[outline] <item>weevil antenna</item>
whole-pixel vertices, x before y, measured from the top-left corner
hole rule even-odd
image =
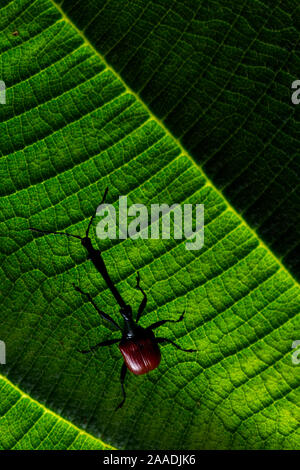
[[[86,238],[90,237],[89,236],[89,231],[92,223],[96,215],[96,213],[94,213],[91,218],[88,225],[86,232]],[[106,198],[106,197],[109,189],[108,186],[105,190],[102,200],[99,205],[103,204]]]
[[[29,227],[30,230],[35,231],[41,233],[48,234],[52,234],[65,235],[69,237],[75,238],[81,240],[82,240],[82,237],[64,232],[49,231],[37,229],[35,228]]]

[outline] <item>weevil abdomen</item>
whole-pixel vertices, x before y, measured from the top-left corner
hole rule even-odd
[[[146,374],[159,366],[161,359],[161,353],[158,345],[156,342],[153,332],[149,330],[143,329],[144,330],[132,338],[123,338],[119,345],[119,348],[123,356],[126,365],[129,370],[136,375]]]

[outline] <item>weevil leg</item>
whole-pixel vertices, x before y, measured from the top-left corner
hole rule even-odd
[[[169,343],[173,345],[176,348],[182,351],[187,352],[197,352],[197,350],[191,349],[185,349],[181,348],[181,347],[171,340],[166,338],[158,337],[157,336],[156,341],[158,344]]]
[[[95,212],[91,217],[86,231],[86,235],[85,235],[87,239],[89,236],[89,231],[94,218],[95,218],[96,214]],[[105,190],[104,194],[101,201],[99,205],[103,204],[106,198],[108,191],[109,188],[107,187]]]
[[[98,343],[87,350],[78,350],[76,351],[84,354],[89,353],[98,348],[104,346],[108,346],[116,343],[121,341],[121,339],[117,338],[119,339],[114,339],[108,340]]]
[[[162,320],[154,323],[147,328],[153,330],[165,324],[166,323],[177,323],[183,320],[185,312],[186,311],[184,311],[179,318],[180,319],[174,320]]]
[[[30,227],[29,226],[29,230],[45,234],[51,234],[64,235],[68,237],[75,238],[81,240],[83,238],[78,235],[71,234],[66,232],[48,231],[34,228]]]
[[[70,234],[66,232],[54,231],[50,231],[42,230],[30,227],[29,226],[29,230],[30,230],[45,234],[50,234],[65,235],[69,237],[76,238],[80,240],[82,240],[82,237],[78,235],[76,235]],[[93,214],[91,218],[90,219],[86,232],[86,238],[88,238],[91,225],[96,214]],[[100,205],[103,204],[106,198],[108,191],[108,186],[105,191],[101,203],[100,201]]]
[[[124,405],[126,398],[126,394],[124,384],[125,379],[127,371],[127,367],[125,363],[123,363],[121,370],[120,377],[120,381],[122,389],[123,396],[123,400],[120,403],[116,408],[115,411],[116,411]]]
[[[140,285],[140,275],[138,271],[137,275],[136,280],[137,281],[136,288],[137,289],[141,291],[143,295],[143,298],[141,303],[139,307],[136,319],[136,322],[137,324],[147,304],[147,296],[143,289]]]
[[[83,291],[77,286],[75,284],[71,284],[74,286],[75,290],[79,292],[83,295],[85,295],[92,304],[99,314],[103,319],[109,322],[113,325],[118,329],[122,331],[121,327],[107,314],[98,308],[90,294]]]

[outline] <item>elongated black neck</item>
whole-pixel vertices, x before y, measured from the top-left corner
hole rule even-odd
[[[123,317],[125,321],[132,319],[132,310],[130,306],[126,303],[117,289],[114,284],[108,272],[103,259],[100,251],[94,249],[91,242],[90,238],[83,238],[81,241],[83,246],[86,248],[89,254],[89,257],[98,271],[99,271],[118,304],[120,308],[120,312]]]
[[[132,319],[134,318],[126,319],[124,317],[124,325],[123,338],[129,339],[130,338],[135,338],[139,331],[142,330],[142,327],[138,326],[134,320]]]

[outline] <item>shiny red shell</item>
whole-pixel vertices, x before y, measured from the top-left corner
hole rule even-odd
[[[144,330],[143,334],[133,338],[134,339],[123,339],[119,345],[119,348],[123,356],[126,365],[129,370],[136,375],[146,374],[159,366],[161,359],[161,355],[159,347],[155,341],[154,333]]]

